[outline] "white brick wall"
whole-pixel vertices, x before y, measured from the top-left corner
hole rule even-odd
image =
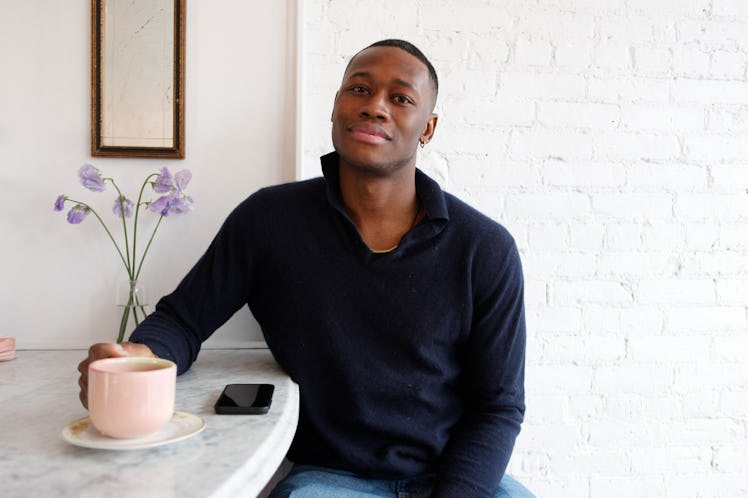
[[[527,416],[509,469],[541,497],[748,497],[748,194],[748,0],[362,0],[308,0],[304,2],[303,177],[318,175],[317,156],[330,150],[328,116],[346,59],[366,44],[389,36],[409,39],[426,52],[440,73],[442,89],[437,109],[441,117],[435,139],[421,154],[420,165],[446,188],[507,226],[516,237],[525,264],[528,333]]]

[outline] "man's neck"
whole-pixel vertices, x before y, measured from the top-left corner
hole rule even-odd
[[[357,227],[365,243],[374,251],[387,251],[395,248],[404,234],[412,228],[420,216],[420,205],[416,195],[414,166],[404,167],[385,175],[377,175],[364,172],[346,165],[341,161],[339,171],[341,196],[349,215]]]

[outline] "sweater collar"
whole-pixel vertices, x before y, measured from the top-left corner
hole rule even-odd
[[[448,221],[449,217],[444,194],[437,182],[417,168],[415,180],[416,192],[421,202],[429,220],[441,220]],[[340,193],[339,176],[339,155],[334,151],[320,157],[323,175],[327,185],[327,197],[332,206],[347,216]]]

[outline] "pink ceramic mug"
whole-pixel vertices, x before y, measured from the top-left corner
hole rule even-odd
[[[89,364],[88,383],[88,407],[91,421],[96,429],[104,435],[115,438],[133,438],[140,437],[156,432],[170,420],[174,411],[176,376],[176,365],[168,360],[157,358],[135,357],[120,357],[97,360]]]

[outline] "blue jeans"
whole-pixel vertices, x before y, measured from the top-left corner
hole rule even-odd
[[[433,486],[433,475],[400,480],[385,480],[361,478],[351,473],[322,467],[300,465],[294,467],[286,477],[273,489],[268,498],[430,498]],[[505,474],[493,496],[495,498],[535,498],[531,492],[512,477]]]

